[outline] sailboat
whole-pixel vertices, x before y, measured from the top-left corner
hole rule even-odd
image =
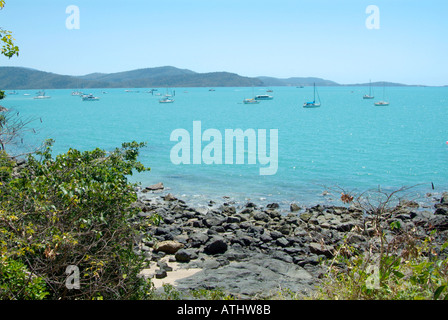
[[[314,97],[312,102],[305,102],[303,106],[305,108],[313,108],[320,107],[321,105],[319,95],[318,96],[319,101],[320,102],[316,103],[316,91],[315,82],[314,84]]]
[[[363,99],[372,99],[375,97],[371,95],[371,80],[370,82],[369,88],[369,92],[368,96],[367,94],[363,96]]]
[[[256,98],[255,100],[255,96],[254,98],[245,98],[243,101],[244,104],[258,104],[259,102]],[[252,86],[252,92],[254,97],[254,89]]]
[[[171,94],[171,90],[170,92],[167,88],[166,93],[163,98],[159,100],[159,103],[174,103],[175,99],[171,97],[174,95],[175,97],[175,90],[173,94]]]
[[[383,100],[379,101],[374,103],[375,106],[389,106],[389,102],[386,102],[384,98],[385,92],[385,85],[383,82]]]

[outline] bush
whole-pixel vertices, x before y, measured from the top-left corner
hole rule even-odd
[[[446,234],[438,236],[436,229],[424,236],[414,228],[403,228],[398,220],[393,219],[395,211],[393,204],[400,201],[396,195],[407,188],[402,189],[389,193],[379,190],[368,195],[363,194],[356,199],[355,206],[363,211],[364,215],[363,227],[353,229],[347,236],[344,243],[338,250],[333,259],[325,262],[327,268],[327,272],[315,298],[319,299],[344,300],[386,300],[443,299],[448,300],[448,264]],[[366,236],[367,242],[361,250],[350,245],[352,236]],[[351,197],[349,203],[355,198]]]
[[[121,148],[109,153],[99,149],[82,152],[72,149],[65,153],[53,158],[51,154],[52,141],[48,141],[44,150],[30,156],[25,167],[17,173],[13,163],[4,152],[0,154],[0,250],[2,262],[9,261],[6,267],[2,265],[2,272],[12,278],[19,268],[12,268],[10,262],[15,261],[22,266],[31,274],[33,279],[43,279],[45,283],[45,290],[41,281],[30,283],[33,287],[31,291],[41,289],[41,292],[30,294],[30,298],[42,298],[47,294],[47,299],[144,299],[150,290],[150,283],[138,276],[144,265],[144,259],[134,250],[138,228],[133,219],[137,212],[132,205],[137,199],[134,185],[128,183],[127,178],[135,170],[139,171],[150,170],[137,161],[139,150],[145,144],[135,142],[123,144]],[[79,271],[79,289],[69,289],[66,283],[67,278],[66,269],[74,265]],[[20,292],[21,286],[17,285],[13,291]]]

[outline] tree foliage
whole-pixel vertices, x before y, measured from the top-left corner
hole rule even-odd
[[[0,41],[2,42],[1,53],[3,55],[9,58],[13,57],[14,55],[18,56],[19,54],[19,49],[17,45],[15,45],[14,40],[15,40],[12,36],[12,32],[4,29],[0,27]],[[0,0],[0,10],[4,8],[5,4],[5,0]]]
[[[68,299],[142,299],[149,291],[149,283],[138,275],[144,266],[144,260],[135,249],[136,235],[140,226],[133,219],[137,213],[132,205],[137,199],[134,185],[128,183],[127,178],[135,170],[139,171],[150,170],[137,161],[139,150],[145,144],[135,142],[127,143],[109,153],[99,149],[83,152],[73,149],[54,158],[51,153],[52,141],[49,141],[44,150],[29,156],[26,165],[20,171],[4,151],[0,153],[0,271],[2,278],[14,274],[16,279],[24,279],[19,284],[12,286],[4,282],[0,282],[0,298],[27,298]],[[67,278],[66,270],[68,266],[76,266],[80,272],[80,289],[68,289],[65,282]],[[149,217],[144,223],[152,223]],[[36,288],[43,289],[36,293]]]

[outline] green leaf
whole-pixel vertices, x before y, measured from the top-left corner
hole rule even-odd
[[[437,300],[438,299],[440,295],[446,287],[446,285],[445,285],[438,287],[435,292],[434,295],[434,300]],[[447,296],[446,294],[445,299],[447,299],[448,294]]]

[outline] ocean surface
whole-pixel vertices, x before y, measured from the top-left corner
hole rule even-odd
[[[89,150],[98,147],[109,151],[129,141],[147,142],[147,147],[141,150],[140,161],[151,168],[150,172],[132,175],[129,180],[141,183],[142,187],[161,182],[166,186],[165,192],[198,204],[205,204],[211,199],[216,201],[257,202],[278,202],[284,207],[293,202],[306,206],[324,202],[337,203],[342,190],[354,193],[379,188],[390,191],[406,186],[412,186],[412,197],[419,201],[424,200],[426,193],[438,194],[448,190],[448,87],[387,87],[384,94],[390,105],[383,107],[374,106],[374,102],[383,99],[383,88],[374,88],[375,100],[363,100],[362,96],[368,92],[368,87],[321,87],[317,89],[322,104],[320,108],[306,109],[301,106],[313,98],[313,87],[274,87],[270,88],[213,88],[170,88],[176,102],[164,105],[157,101],[168,91],[162,87],[150,94],[150,88],[134,89],[88,89],[83,91],[99,97],[99,101],[86,102],[71,94],[73,90],[45,90],[50,99],[33,99],[37,90],[19,90],[16,95],[8,95],[0,104],[25,119],[34,119],[29,126],[35,130],[24,134],[22,147],[30,149],[39,145],[47,138],[55,139],[54,154],[62,153],[70,149]],[[260,175],[261,163],[248,164],[249,146],[245,147],[245,164],[173,164],[170,155],[172,148],[179,142],[170,140],[171,133],[177,129],[185,129],[193,140],[193,121],[200,121],[202,130],[215,129],[224,135],[226,129],[258,130],[266,128],[268,136],[266,149],[270,151],[269,134],[271,129],[278,129],[278,169],[274,175]],[[242,103],[243,99],[259,94],[271,94],[275,99],[251,105]],[[210,142],[202,141],[202,150]]]

